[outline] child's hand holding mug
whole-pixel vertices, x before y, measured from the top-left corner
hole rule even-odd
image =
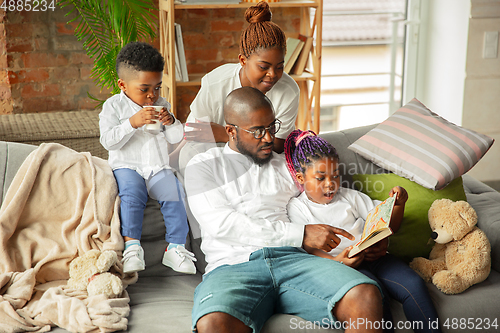
[[[156,126],[159,131],[161,123],[158,122],[158,126],[157,124],[159,111],[164,107],[161,106],[145,106],[130,118],[129,120],[132,127],[137,129],[145,125],[151,125]],[[158,111],[155,109],[159,108]]]
[[[175,119],[173,115],[164,107],[163,107],[159,115],[159,120],[163,125],[168,126],[174,123]]]

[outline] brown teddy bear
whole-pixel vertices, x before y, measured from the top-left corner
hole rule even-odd
[[[485,280],[489,275],[491,267],[491,260],[490,256],[491,246],[484,232],[476,227],[477,215],[474,209],[465,201],[454,202],[448,199],[440,199],[433,202],[428,212],[429,224],[433,231],[431,237],[436,243],[430,252],[429,259],[421,258],[416,258],[410,263],[410,267],[416,271],[426,282],[432,281],[444,294],[456,294],[462,292],[471,286]]]
[[[79,290],[87,291],[89,297],[102,294],[109,298],[114,298],[119,296],[123,290],[123,285],[121,279],[115,275],[107,272],[111,267],[118,262],[116,251],[101,251],[93,249],[88,251],[82,256],[76,258],[70,263],[69,272],[70,278],[67,283],[68,287]]]

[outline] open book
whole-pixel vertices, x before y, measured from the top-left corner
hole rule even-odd
[[[393,233],[389,226],[390,221],[393,209],[396,199],[396,194],[395,196],[390,197],[375,207],[368,213],[365,224],[362,236],[359,242],[355,244],[347,256],[351,257],[362,251],[368,247],[389,236]]]

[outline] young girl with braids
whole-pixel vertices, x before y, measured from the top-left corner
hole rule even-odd
[[[387,252],[387,238],[349,259],[348,253],[352,246],[360,239],[368,212],[379,203],[358,191],[340,187],[339,158],[334,147],[311,131],[294,130],[287,138],[285,144],[285,155],[288,168],[298,187],[303,192],[297,197],[291,199],[287,207],[287,212],[292,223],[309,224],[325,224],[344,229],[354,236],[354,240],[343,238],[336,248],[328,253],[317,249],[304,249],[309,253],[341,262],[360,271],[380,284],[383,290],[385,297],[389,296],[402,303],[407,320],[423,324],[414,332],[441,332],[438,328],[431,329],[436,325],[438,317],[423,280],[406,264]],[[408,195],[405,189],[398,186],[390,189],[389,196],[397,195],[390,226],[394,233],[400,228]],[[386,301],[384,307],[384,319],[389,320],[393,319]]]
[[[297,84],[289,75],[283,72],[286,47],[286,36],[280,27],[271,21],[272,15],[269,6],[266,2],[262,2],[248,8],[245,13],[245,18],[249,25],[241,32],[239,63],[231,63],[220,66],[204,76],[201,82],[201,87],[190,107],[191,111],[186,122],[185,140],[191,142],[181,151],[180,162],[181,169],[194,154],[207,150],[211,146],[215,146],[214,142],[223,143],[229,142],[224,126],[223,104],[227,95],[235,89],[246,86],[254,87],[266,95],[271,101],[275,109],[276,118],[282,122],[281,128],[275,139],[274,150],[279,153],[283,152],[284,142],[287,136],[295,127],[295,122],[298,110],[300,92]],[[210,121],[210,127],[205,123]]]

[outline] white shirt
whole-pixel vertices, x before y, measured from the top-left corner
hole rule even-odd
[[[145,126],[136,129],[131,126],[129,119],[142,108],[125,95],[126,94],[122,92],[107,99],[103,105],[103,109],[99,115],[100,141],[104,148],[109,151],[109,155],[108,162],[112,169],[126,168],[134,170],[146,179],[164,169],[170,169],[169,163],[168,148],[167,141],[172,144],[180,141],[183,137],[183,127],[179,120],[175,119],[174,123],[168,126],[162,125],[161,132],[154,134],[144,130]],[[170,110],[170,105],[164,98],[160,97],[154,105],[161,105]]]
[[[327,204],[319,204],[310,200],[304,191],[297,197],[291,199],[287,207],[289,218],[292,223],[307,224],[326,224],[343,229],[354,235],[356,240],[352,241],[340,235],[341,243],[329,252],[333,257],[339,254],[346,248],[357,243],[361,237],[368,212],[376,206],[381,201],[373,200],[365,194],[358,191],[340,187],[331,202]]]
[[[270,162],[260,167],[248,157],[232,150],[226,143],[226,146],[213,148],[192,158],[186,167],[185,178],[186,191],[190,209],[198,222],[201,230],[202,241],[201,248],[205,254],[207,263],[206,272],[224,264],[235,264],[248,261],[251,253],[264,247],[292,246],[301,247],[304,234],[304,225],[289,223],[286,211],[286,206],[291,197],[298,195],[298,191],[286,167],[284,156],[274,153]]]
[[[225,125],[223,109],[224,101],[229,93],[238,88],[242,87],[240,80],[239,73],[242,67],[239,63],[234,64],[232,63],[220,66],[204,76],[201,82],[201,87],[190,107],[191,111],[187,118],[187,122],[194,123],[196,119],[213,122],[223,126]],[[287,74],[284,72],[282,78],[265,94],[271,101],[275,110],[275,117],[283,122],[280,131],[276,135],[277,138],[284,139],[295,129],[295,121],[297,116],[299,103],[300,91],[296,82]]]

